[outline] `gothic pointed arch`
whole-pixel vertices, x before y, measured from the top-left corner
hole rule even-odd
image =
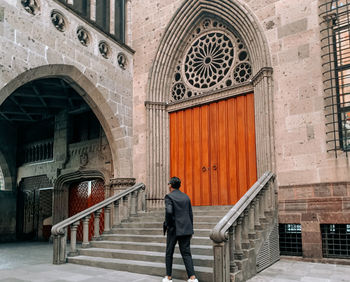
[[[119,119],[115,115],[110,107],[106,102],[103,95],[95,85],[90,81],[86,75],[82,73],[79,69],[72,65],[58,64],[52,64],[50,65],[43,65],[26,71],[20,74],[7,83],[0,91],[0,105],[17,89],[23,85],[37,79],[56,77],[64,79],[85,101],[93,111],[100,123],[106,135],[111,150],[114,169],[114,174],[117,175],[121,169],[122,165],[120,161],[118,152],[119,148],[114,140],[115,139],[113,130],[120,127]],[[122,138],[118,142],[122,149],[126,146]]]
[[[163,36],[157,51],[149,78],[146,106],[147,110],[148,140],[147,150],[148,154],[147,173],[149,187],[151,187],[150,198],[155,199],[161,199],[166,192],[166,185],[169,174],[169,127],[168,113],[177,109],[189,107],[225,98],[225,95],[233,95],[254,92],[257,160],[258,177],[266,170],[272,170],[274,166],[274,146],[272,96],[272,73],[271,60],[266,39],[258,20],[246,4],[239,1],[221,0],[190,0],[184,2],[173,17]],[[190,45],[207,40],[212,35],[205,30],[205,19],[218,22],[227,29],[228,38],[227,43],[237,39],[243,42],[249,56],[249,62],[251,66],[249,79],[235,85],[229,82],[224,85],[224,89],[230,89],[223,94],[221,88],[215,89],[215,85],[220,79],[214,79],[208,75],[208,85],[205,81],[201,84],[189,81],[189,77],[181,78],[186,80],[187,87],[173,82],[180,77],[173,72],[177,69],[185,76],[181,66],[176,67],[190,60],[183,56],[192,52]],[[208,59],[205,63],[205,51],[196,58],[192,58],[193,63],[197,63],[197,72],[200,67],[198,61],[203,60],[202,65],[208,66],[212,62]],[[188,87],[207,88],[199,94],[204,93],[204,95],[193,95],[193,88],[188,95]],[[184,101],[177,101],[176,95],[185,96]],[[195,35],[197,31],[199,38]],[[211,25],[212,30],[216,29]]]
[[[60,175],[56,180],[54,184],[53,210],[53,224],[57,223],[68,217],[68,204],[69,186],[74,182],[79,182],[98,179],[103,181],[106,185],[106,180],[108,176],[104,175],[102,172],[95,170],[80,170]]]

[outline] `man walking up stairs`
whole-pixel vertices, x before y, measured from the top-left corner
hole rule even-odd
[[[68,257],[68,262],[91,266],[156,276],[164,276],[165,265],[164,260],[164,256],[166,249],[166,238],[163,234],[164,208],[159,209],[152,209],[145,213],[141,213],[118,226],[114,227],[109,234],[103,234],[101,241],[91,241],[89,248],[82,248],[78,250],[79,256]],[[191,242],[191,251],[197,279],[201,282],[212,282],[213,276],[213,259],[212,242],[209,237],[210,231],[227,212],[232,207],[226,206],[203,206],[199,207],[193,207],[194,223],[193,222],[194,232]],[[175,279],[187,280],[188,278],[178,247],[176,245],[173,260],[173,267],[172,278]]]

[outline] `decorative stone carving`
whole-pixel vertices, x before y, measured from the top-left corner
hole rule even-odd
[[[117,59],[119,66],[123,69],[125,69],[127,64],[127,59],[124,53],[119,53],[117,57]]]
[[[33,15],[34,15],[40,10],[40,6],[38,0],[21,0],[21,3],[27,12]]]
[[[110,49],[109,45],[104,41],[100,41],[99,45],[98,48],[99,46],[99,51],[103,57],[107,59],[109,57]]]
[[[83,152],[80,156],[80,166],[81,168],[85,167],[88,163],[89,162],[88,155],[86,152]]]
[[[51,13],[51,20],[53,24],[56,28],[58,30],[62,32],[65,31],[66,27],[66,20],[64,16],[59,11],[55,10],[54,9]]]
[[[77,36],[80,42],[83,46],[87,46],[88,45],[90,41],[90,37],[88,32],[85,28],[81,27],[80,26],[77,30]]]
[[[179,60],[174,73],[170,100],[175,101],[181,100],[209,92],[240,84],[249,81],[252,73],[248,52],[242,40],[235,35],[223,24],[217,20],[209,18],[205,18],[195,29],[187,41],[187,45],[185,48],[184,56]]]
[[[113,195],[130,187],[136,184],[136,179],[134,178],[113,178],[115,179],[111,179],[110,184],[111,191],[115,191],[113,193]]]

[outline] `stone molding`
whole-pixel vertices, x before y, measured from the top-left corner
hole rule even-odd
[[[90,180],[95,179],[100,179],[105,182],[106,178],[102,172],[95,170],[79,170],[72,172],[63,174],[58,177],[57,178],[54,183],[53,209],[53,224],[57,223],[68,217],[68,207],[67,209],[68,201],[68,193],[69,185],[74,182]]]
[[[185,100],[177,102],[173,102],[167,105],[166,108],[168,112],[172,112],[201,105],[206,104],[233,97],[253,92],[254,89],[250,82],[242,85],[233,86],[226,89],[199,95],[192,98],[189,98]]]
[[[134,178],[115,178],[110,180],[109,188],[111,193],[111,195],[115,195],[115,194],[128,188],[136,184],[136,179]]]

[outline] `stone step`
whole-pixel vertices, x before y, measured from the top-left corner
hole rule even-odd
[[[99,257],[120,259],[129,260],[147,261],[164,263],[165,259],[165,253],[159,252],[154,252],[134,250],[134,251],[129,250],[115,249],[92,248],[79,249],[79,255],[88,256]],[[192,255],[194,266],[211,267],[213,266],[213,256],[197,255]],[[173,263],[176,264],[183,264],[182,256],[178,253],[175,253]]]
[[[120,241],[91,241],[90,246],[94,248],[116,249],[131,250],[149,251],[153,252],[165,252],[166,247],[165,243],[140,242]],[[197,255],[205,255],[209,256],[213,255],[212,246],[210,245],[197,245],[191,244],[191,250],[192,254]],[[175,253],[179,253],[178,244],[175,249]]]
[[[205,210],[200,210],[198,211],[193,211],[193,215],[195,219],[197,215],[198,216],[217,216],[221,217],[225,216],[228,211],[216,210],[207,211]],[[165,214],[165,211],[163,210],[159,211],[151,212],[147,212],[140,215],[142,216],[146,216],[150,215],[164,218]]]
[[[95,257],[87,256],[77,256],[75,257],[69,257],[67,262],[97,267],[122,271],[127,271],[131,272],[157,276],[164,276],[165,270],[165,263],[133,260],[128,260],[108,258]],[[203,267],[197,266],[195,269],[198,280],[202,282],[211,282],[213,278],[212,268],[208,267]],[[173,277],[177,279],[182,279],[187,280],[187,277],[184,265],[173,264]]]
[[[137,242],[166,243],[166,236],[162,235],[145,235],[125,234],[104,234],[101,236],[103,241],[124,241]],[[209,237],[201,237],[193,236],[191,242],[191,244],[198,245],[210,245],[213,243],[212,242]]]
[[[142,215],[144,216],[136,217],[131,217],[128,222],[145,222],[143,221],[150,222],[159,222],[159,221],[163,222],[164,220],[164,216],[159,218],[155,216],[147,215],[149,216]],[[198,216],[194,217],[194,224],[204,222],[213,223],[217,223],[223,218],[220,216]]]
[[[123,227],[125,228],[116,228],[112,230],[110,234],[125,234],[144,235],[158,235],[163,234],[163,229],[161,228],[129,228]],[[194,235],[196,236],[205,237],[209,237],[210,233],[212,229],[194,229]]]
[[[146,222],[139,221],[141,222],[123,222],[120,226],[116,227],[115,227],[111,230],[117,230],[121,228],[162,228],[163,226],[163,221],[159,222]],[[213,222],[204,222],[198,223],[194,222],[194,229],[213,229],[217,223]]]
[[[234,206],[230,205],[212,206],[193,206],[192,204],[192,210],[195,211],[228,211]],[[153,212],[160,211],[160,210],[164,211],[164,207],[160,207],[158,208],[149,208],[148,210],[149,212]]]

